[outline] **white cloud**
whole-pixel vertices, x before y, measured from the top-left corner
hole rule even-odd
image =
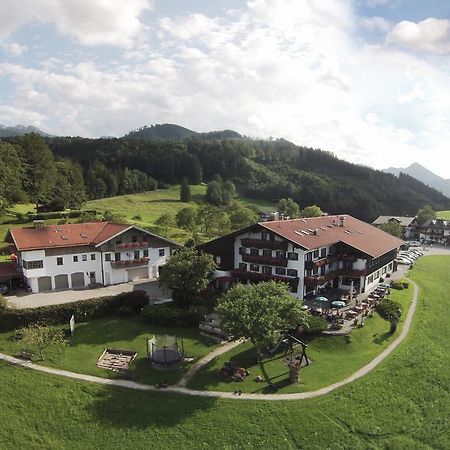
[[[361,18],[361,25],[365,28],[371,31],[378,30],[384,32],[386,32],[390,30],[392,26],[391,22],[382,17],[376,16],[373,16],[369,17],[365,17]]]
[[[19,56],[26,52],[28,49],[26,46],[19,44],[15,42],[0,42],[0,47],[3,49],[7,52],[14,56]]]
[[[395,44],[417,50],[439,54],[450,53],[450,20],[429,18],[420,22],[416,23],[408,21],[403,21],[396,24],[386,38],[386,42],[390,44]]]
[[[96,45],[110,45],[122,47],[130,47],[134,41],[144,30],[140,17],[143,12],[151,8],[151,0],[35,0],[31,2],[24,0],[2,0],[2,6],[0,10],[0,39],[7,37],[24,25],[33,21],[53,24],[60,34],[70,36],[82,44],[91,46]]]
[[[161,19],[155,26],[156,45],[139,43],[114,64],[103,65],[92,60],[77,63],[70,55],[47,58],[38,68],[0,62],[0,75],[9,79],[15,87],[8,104],[9,109],[0,109],[0,122],[9,123],[8,114],[17,122],[43,125],[54,134],[77,134],[90,136],[121,135],[141,125],[165,122],[177,123],[199,131],[230,128],[250,136],[261,137],[284,137],[298,144],[329,150],[348,160],[380,168],[392,165],[401,166],[418,161],[438,172],[450,166],[445,149],[450,136],[450,91],[449,68],[393,46],[364,46],[354,37],[359,21],[354,15],[352,0],[324,0],[320,4],[306,0],[250,0],[244,10],[230,12],[220,17],[208,17],[199,13]]]

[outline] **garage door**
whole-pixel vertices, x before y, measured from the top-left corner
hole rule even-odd
[[[73,273],[71,276],[72,284],[72,288],[80,287],[84,287],[85,286],[84,279],[84,274],[83,272],[79,272],[77,273]]]
[[[66,289],[69,287],[68,280],[68,275],[66,274],[63,274],[55,276],[55,289]]]
[[[144,268],[129,269],[128,272],[128,281],[133,281],[139,279],[143,279],[148,278],[148,268]]]
[[[47,276],[45,277],[39,277],[38,280],[38,290],[39,292],[44,291],[48,291],[52,290],[51,277]]]

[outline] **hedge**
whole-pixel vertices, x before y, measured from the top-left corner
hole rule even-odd
[[[305,327],[305,334],[310,335],[315,335],[319,334],[324,331],[328,329],[328,324],[326,320],[322,317],[314,316],[311,315],[308,319],[308,327]]]
[[[148,295],[145,291],[132,291],[113,296],[89,299],[70,303],[23,309],[9,309],[0,311],[0,331],[9,331],[27,326],[34,323],[38,323],[44,325],[54,325],[68,323],[73,314],[76,321],[88,321],[116,314],[121,315],[121,313],[129,314],[134,313],[138,314],[147,305],[149,300]]]
[[[154,325],[182,327],[197,326],[203,318],[205,311],[201,311],[201,308],[197,309],[187,310],[173,306],[159,305],[147,305],[142,311],[142,316],[144,320]]]

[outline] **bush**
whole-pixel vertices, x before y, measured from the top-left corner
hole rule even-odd
[[[126,307],[134,313],[138,314],[148,303],[148,296],[146,292],[142,291],[125,292],[112,297],[106,297],[90,299],[71,303],[45,306],[36,308],[0,310],[0,331],[8,331],[27,326],[31,324],[38,323],[42,325],[54,325],[68,323],[73,314],[77,321],[88,321],[116,314],[120,314],[119,309]]]
[[[403,290],[404,288],[403,284],[400,282],[392,282],[391,284],[391,288],[399,290]]]
[[[404,289],[408,289],[409,287],[409,283],[406,281],[402,281],[401,284],[402,284]]]
[[[159,305],[147,305],[142,312],[142,317],[148,322],[155,325],[166,326],[184,327],[191,326],[197,326],[203,317],[203,315],[201,311],[195,309],[191,310],[186,310],[175,306]]]
[[[305,333],[308,335],[315,335],[319,334],[323,331],[327,330],[328,326],[328,323],[323,317],[311,316],[308,319],[308,328],[305,328]]]
[[[2,296],[4,295],[0,294],[0,312],[6,310],[7,308],[7,304],[6,299]]]

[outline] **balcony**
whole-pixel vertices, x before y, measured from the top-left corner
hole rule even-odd
[[[354,277],[366,276],[366,271],[364,270],[340,269],[338,270],[332,271],[320,276],[309,276],[305,277],[305,283],[309,286],[314,286],[321,285],[330,280],[335,279],[339,276]]]
[[[273,241],[269,240],[257,239],[243,238],[245,239],[241,239],[241,243],[242,247],[249,248],[269,249],[273,250],[277,250],[288,251],[288,241]]]
[[[242,259],[244,262],[269,265],[274,266],[276,266],[287,267],[288,263],[288,259],[284,258],[278,258],[269,256],[242,254]]]
[[[142,258],[126,260],[113,261],[111,262],[111,266],[116,269],[119,268],[135,267],[140,266],[144,266],[148,265],[149,261],[149,257],[144,257]]]
[[[142,241],[140,242],[136,242],[124,243],[116,244],[116,247],[122,249],[136,248],[140,248],[145,247],[143,248],[148,248],[150,244],[146,241]]]
[[[299,279],[297,278],[277,275],[271,274],[265,274],[256,272],[237,270],[232,270],[231,272],[232,276],[242,282],[250,281],[251,282],[268,281],[272,280],[276,281],[280,281],[288,283],[292,289],[296,290],[297,288]]]

